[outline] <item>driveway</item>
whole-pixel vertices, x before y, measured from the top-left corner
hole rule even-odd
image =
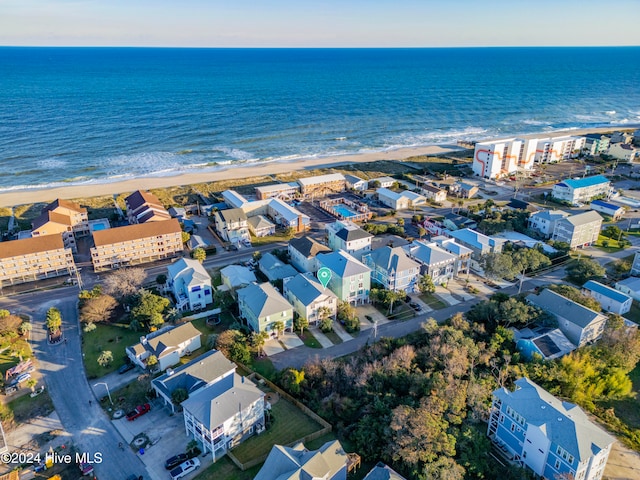
[[[332,346],[334,345],[333,343],[319,328],[314,326],[315,327],[309,327],[309,329],[313,335],[323,348],[327,348]]]
[[[267,356],[271,356],[275,354],[283,352],[285,350],[276,339],[270,339],[265,342],[263,349],[265,353]]]
[[[284,345],[287,350],[296,348],[304,345],[304,342],[295,334],[290,332],[286,332],[279,336],[279,341]]]

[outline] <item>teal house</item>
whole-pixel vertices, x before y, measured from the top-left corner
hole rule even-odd
[[[349,254],[341,250],[329,253],[317,255],[319,269],[326,266],[332,273],[331,278],[327,286],[340,300],[347,301],[351,304],[356,305],[364,304],[369,302],[369,298],[371,279],[371,269]]]

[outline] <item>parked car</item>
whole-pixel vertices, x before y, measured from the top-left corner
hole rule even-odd
[[[92,465],[88,463],[80,463],[79,467],[82,474],[83,475],[90,475],[92,472],[93,474],[94,469]]]
[[[183,463],[171,471],[170,473],[172,480],[177,480],[183,477],[196,470],[200,467],[200,462],[198,458],[193,458]]]
[[[118,369],[118,374],[123,374],[135,368],[135,365],[131,362],[127,362]]]
[[[238,251],[238,246],[233,244],[228,247],[229,252],[230,251]]]
[[[422,311],[422,307],[418,304],[414,302],[410,302],[409,305],[411,308],[418,312]]]
[[[186,461],[189,460],[189,456],[185,453],[181,453],[173,456],[169,458],[165,461],[165,469],[169,470],[173,470],[174,469]]]
[[[151,408],[149,403],[145,403],[144,405],[140,405],[136,407],[132,412],[127,413],[127,420],[132,421],[141,416],[149,412]]]
[[[8,386],[16,386],[20,384],[25,382],[31,378],[31,374],[29,373],[22,373],[17,377],[13,380],[11,382]]]

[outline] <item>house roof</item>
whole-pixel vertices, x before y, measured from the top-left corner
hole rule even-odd
[[[271,198],[268,202],[268,207],[288,221],[290,223],[299,218],[303,219],[303,223],[307,223],[311,220],[309,217],[280,199],[276,198]]]
[[[49,210],[44,210],[43,213],[33,220],[32,225],[32,229],[36,230],[50,222],[60,224],[66,226],[72,226],[72,222],[70,216],[53,211]]]
[[[225,267],[220,270],[222,277],[225,278],[225,277],[229,279],[232,287],[234,288],[252,283],[257,281],[255,274],[248,268],[243,266],[237,265],[230,265]]]
[[[276,192],[285,191],[293,189],[299,189],[299,185],[293,181],[288,183],[280,183],[274,184],[255,187],[255,190],[262,193],[269,193]]]
[[[478,188],[477,185],[462,182],[460,183],[459,184],[459,188],[463,190],[467,190],[468,191],[473,189],[474,188]]]
[[[294,276],[298,273],[293,266],[283,262],[274,255],[270,253],[266,253],[259,259],[259,269],[267,276],[270,281],[272,281],[289,277]]]
[[[494,246],[505,242],[505,240],[493,238],[471,229],[467,228],[450,232],[450,236],[465,243],[480,248],[485,245]]]
[[[190,395],[206,385],[228,373],[235,371],[236,365],[225,357],[219,350],[212,350],[173,370],[170,370],[161,376],[153,380],[154,386],[160,390],[170,399],[172,392],[179,388],[184,388]]]
[[[599,294],[615,301],[621,303],[631,300],[631,297],[628,296],[619,291],[605,285],[597,281],[589,280],[583,286],[583,288]]]
[[[570,216],[570,213],[560,210],[541,210],[530,215],[530,219],[533,219],[534,217],[550,221],[555,221]]]
[[[253,283],[237,291],[238,299],[243,301],[247,308],[250,309],[256,318],[260,318],[280,313],[286,311],[292,310],[292,306],[288,302],[269,282],[259,284]]]
[[[230,208],[232,209],[222,210],[217,212],[217,216],[218,214],[225,223],[237,222],[247,221],[247,216],[243,209],[239,208]]]
[[[343,222],[339,222],[343,227],[336,232],[336,237],[337,237],[347,242],[374,237],[372,234],[356,226],[355,224]]]
[[[472,250],[467,247],[462,245],[458,243],[454,239],[443,236],[432,237],[432,240],[445,250],[458,256],[472,255]]]
[[[229,420],[265,396],[252,382],[234,372],[228,379],[224,379],[198,391],[182,403],[182,407],[189,412],[201,423],[211,430],[223,425],[225,421]]]
[[[284,292],[290,292],[305,306],[311,305],[314,302],[324,297],[336,297],[332,291],[323,287],[316,279],[314,275],[310,273],[299,274],[284,283]]]
[[[472,219],[467,217],[452,213],[448,213],[444,215],[444,219],[448,220],[453,223],[457,226],[462,226],[466,225],[475,224],[476,222]]]
[[[248,224],[251,225],[254,230],[258,230],[266,228],[270,228],[275,226],[273,222],[269,221],[265,216],[261,215],[257,215],[248,219]]]
[[[604,183],[609,183],[610,181],[605,177],[601,175],[594,176],[578,179],[566,179],[556,185],[563,186],[567,186],[573,188],[573,189],[589,187]]]
[[[407,480],[385,464],[380,462],[374,466],[365,477],[364,480]]]
[[[427,184],[426,184],[420,187],[422,189],[436,194],[441,192],[445,192],[445,191],[435,186]]]
[[[300,238],[295,238],[291,239],[289,243],[290,247],[296,250],[303,256],[307,258],[315,257],[318,253],[329,252],[332,250],[330,248],[320,243],[312,238],[307,236],[304,236]]]
[[[238,208],[249,201],[246,198],[237,192],[233,190],[226,190],[222,192],[222,196],[224,200],[230,207],[234,208]]]
[[[132,210],[136,210],[140,207],[146,204],[155,205],[164,208],[164,207],[158,198],[153,194],[147,191],[137,190],[125,198],[125,202],[128,208]]]
[[[430,243],[425,241],[417,240],[402,248],[413,258],[425,265],[436,265],[444,263],[450,263],[456,260],[457,256],[447,251],[439,246],[435,243]]]
[[[605,208],[611,210],[616,211],[621,209],[624,210],[623,207],[609,203],[606,202],[602,200],[593,200],[591,203],[592,207],[594,205]]]
[[[515,382],[516,390],[512,392],[503,387],[493,392],[495,396],[503,402],[503,406],[508,405],[524,418],[528,424],[540,427],[552,443],[560,446],[566,450],[580,462],[584,461],[611,445],[615,440],[612,436],[590,421],[584,411],[574,404],[558,399],[527,378],[521,378]]]
[[[346,182],[352,185],[354,185],[361,182],[365,182],[365,180],[364,180],[359,177],[353,175],[347,174],[345,177]]]
[[[317,257],[321,265],[327,267],[336,275],[341,278],[349,277],[354,275],[370,273],[370,269],[362,263],[346,252],[342,251],[330,252],[332,253],[319,254]]]
[[[114,228],[93,232],[94,243],[96,247],[124,242],[157,236],[178,233],[182,231],[179,223],[177,219],[171,219],[163,221],[138,224]]]
[[[319,184],[337,182],[341,181],[345,181],[344,175],[340,173],[332,173],[334,174],[329,174],[317,176],[302,178],[298,179],[298,183],[302,186],[310,186]]]
[[[253,480],[294,480],[331,479],[347,465],[348,457],[339,441],[335,440],[325,443],[320,449],[313,451],[307,450],[302,443],[289,447],[278,445],[274,445],[261,469]]]
[[[57,199],[52,202],[43,208],[43,213],[46,209],[46,211],[56,210],[59,206],[60,207],[75,211],[79,213],[87,213],[87,208],[81,207],[77,204],[68,200],[61,199]]]
[[[5,242],[0,243],[0,258],[7,258],[54,250],[63,249],[64,245],[62,235],[44,235],[46,236],[41,236]]]
[[[640,290],[640,278],[638,277],[629,277],[616,283],[616,286],[624,286],[628,288],[632,291],[635,292],[639,292]]]
[[[527,301],[554,315],[559,316],[577,325],[582,328],[586,327],[596,320],[603,318],[601,314],[573,301],[568,298],[549,289],[545,289],[537,295],[531,294],[526,297]]]
[[[180,283],[187,287],[205,284],[211,285],[211,278],[210,276],[202,264],[196,260],[188,258],[183,258],[167,266],[169,276],[176,284]]]
[[[419,264],[408,257],[405,251],[402,247],[392,247],[386,246],[372,251],[364,257],[371,260],[372,263],[378,267],[390,273],[397,272],[403,272],[412,269],[419,269]]]
[[[143,223],[153,221],[162,221],[171,218],[171,215],[167,211],[163,209],[159,209],[151,207],[147,207],[144,211],[144,213],[138,215],[137,218],[138,223]]]
[[[563,219],[558,220],[561,221],[566,221],[570,223],[575,226],[580,226],[595,222],[602,222],[603,218],[595,211],[591,210],[578,214],[569,216]]]
[[[158,359],[171,353],[181,344],[189,340],[201,335],[200,331],[195,328],[189,321],[176,327],[169,328],[165,331],[160,330],[158,335],[149,334],[141,343],[144,349],[155,355]]]
[[[397,180],[389,176],[380,176],[382,177],[377,177],[373,179],[370,180],[370,182],[375,182],[377,181],[381,183],[389,183],[389,182],[393,183],[397,181]]]

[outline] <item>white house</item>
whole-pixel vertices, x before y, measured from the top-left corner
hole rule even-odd
[[[231,208],[233,209],[223,210],[215,212],[214,217],[216,229],[222,238],[227,241],[233,243],[239,243],[245,240],[250,240],[250,233],[248,227],[248,218],[242,208]]]
[[[268,218],[262,215],[258,215],[247,219],[248,227],[250,231],[253,235],[257,237],[261,237],[275,234],[275,224],[271,222]]]
[[[555,397],[527,378],[521,378],[515,382],[515,391],[510,391],[503,387],[493,392],[493,399],[487,434],[491,441],[516,464],[531,469],[535,474],[547,479],[568,478],[587,480],[601,480],[615,438],[590,421],[588,417],[580,407]]]
[[[180,310],[194,310],[204,308],[209,304],[213,303],[211,277],[201,263],[197,260],[186,258],[182,258],[167,267],[168,273],[167,285],[171,290],[176,300],[176,308]]]
[[[347,187],[354,190],[359,191],[363,191],[367,190],[368,185],[367,181],[356,176],[347,174],[345,177]]]
[[[598,339],[603,334],[607,319],[604,315],[575,302],[566,297],[548,289],[544,289],[539,295],[530,294],[525,299],[530,303],[553,315],[557,318],[560,329],[572,343],[580,347],[590,342]]]
[[[386,188],[378,188],[376,191],[379,201],[384,205],[395,210],[404,210],[426,205],[426,198],[423,196],[411,191],[405,190],[398,193]]]
[[[370,252],[363,257],[363,263],[371,269],[371,280],[389,290],[411,293],[417,289],[417,283],[420,272],[420,265],[416,262],[407,256],[402,247],[392,247],[386,246]]]
[[[560,219],[570,216],[570,214],[561,210],[543,210],[531,214],[527,221],[529,228],[541,234],[547,238],[551,237],[554,231],[556,222]]]
[[[627,295],[640,302],[640,277],[630,277],[620,281],[615,284],[615,289]]]
[[[320,284],[312,273],[301,274],[285,279],[283,284],[284,296],[294,308],[300,317],[305,318],[311,324],[317,323],[320,319],[318,312],[320,308],[325,307],[328,309],[328,316],[334,319],[336,318],[338,297],[328,288],[325,288]]]
[[[621,315],[630,311],[633,299],[629,296],[615,289],[611,288],[596,281],[589,280],[582,287],[584,293],[592,297],[600,303],[603,310]]]
[[[447,197],[447,191],[434,186],[426,184],[421,187],[420,190],[423,196],[432,201],[438,203],[444,202]]]
[[[316,272],[318,269],[317,260],[316,256],[320,253],[331,252],[330,248],[318,242],[312,238],[304,235],[303,237],[291,239],[288,246],[289,257],[292,265],[300,272]]]
[[[397,180],[391,177],[387,176],[381,176],[383,177],[379,177],[372,179],[369,180],[369,184],[375,187],[376,186],[383,188],[389,188],[393,186],[393,184],[397,182]]]
[[[148,359],[153,354],[158,360],[157,368],[162,371],[180,362],[181,357],[188,355],[201,347],[201,333],[189,322],[177,326],[172,326],[161,329],[146,336],[140,337],[140,343],[126,348],[127,355],[132,362],[143,369],[146,369]]]
[[[599,175],[576,179],[566,179],[559,183],[555,184],[552,190],[552,196],[556,199],[568,202],[573,205],[589,202],[596,197],[601,196],[607,197],[610,195],[611,183],[606,177]]]
[[[640,158],[640,149],[632,145],[623,143],[616,143],[610,145],[608,151],[608,155],[621,161],[628,163],[632,163],[638,161]]]
[[[420,263],[423,267],[423,273],[430,276],[434,284],[438,285],[445,284],[458,275],[458,256],[441,248],[437,243],[418,240],[416,240],[408,246],[403,247],[409,257]]]
[[[620,219],[624,215],[625,211],[623,207],[606,202],[602,200],[595,200],[591,202],[590,207],[593,210],[604,214],[611,217],[615,221]]]
[[[220,270],[222,283],[232,292],[238,289],[257,281],[255,274],[247,267],[239,265],[228,265]]]
[[[363,230],[353,223],[347,220],[340,220],[326,225],[325,230],[327,234],[328,244],[329,248],[334,251],[342,250],[359,259],[365,254],[371,251],[371,244],[373,235]]]

